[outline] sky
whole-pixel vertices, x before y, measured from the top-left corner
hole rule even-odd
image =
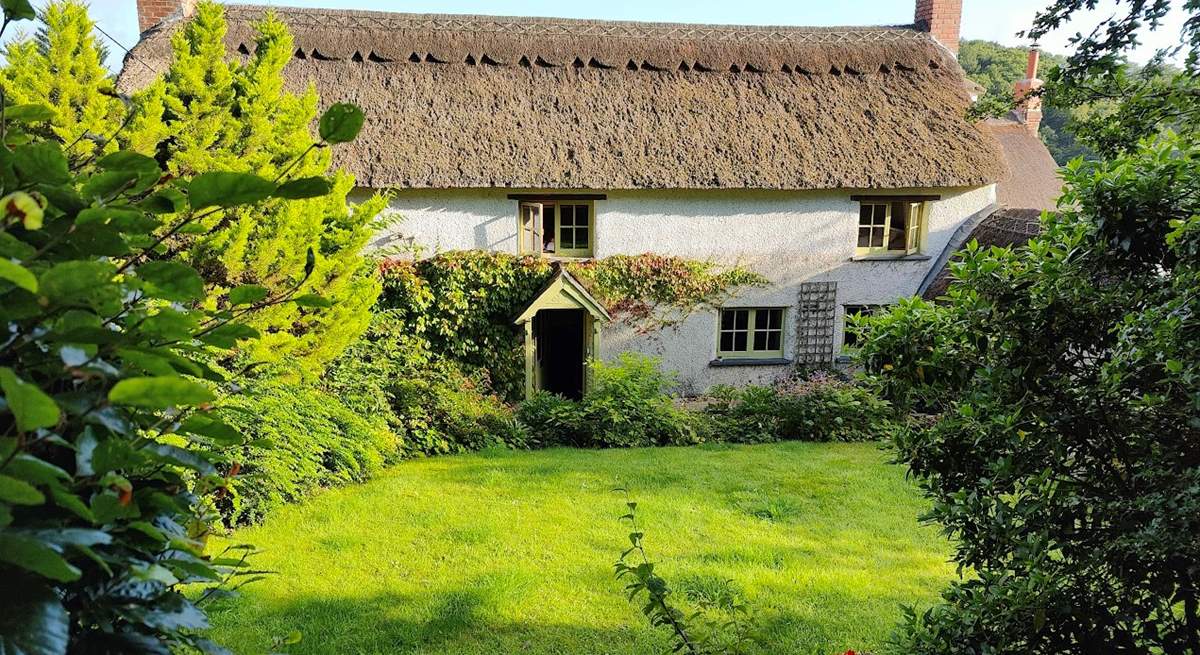
[[[227,4],[258,4],[433,13],[461,13],[706,23],[809,26],[911,24],[915,0],[655,0],[605,0],[587,3],[566,3],[559,0],[341,0],[221,0]],[[964,0],[962,35],[963,39],[987,39],[1007,45],[1029,45],[1015,34],[1029,26],[1036,11],[1050,5],[1052,0]],[[119,70],[124,47],[132,47],[137,39],[135,0],[87,0],[98,26],[118,44],[110,47],[110,67]],[[1046,52],[1069,53],[1068,38],[1077,31],[1090,31],[1099,19],[1112,14],[1116,0],[1101,0],[1096,11],[1075,20],[1068,28],[1050,35],[1040,43]],[[1177,8],[1158,31],[1147,34],[1144,45],[1129,55],[1133,61],[1144,62],[1160,48],[1177,45],[1184,15]],[[42,6],[46,0],[35,0],[35,6]]]

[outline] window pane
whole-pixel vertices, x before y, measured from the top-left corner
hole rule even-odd
[[[871,232],[870,247],[875,248],[879,248],[883,246],[884,240],[884,227],[874,227]]]
[[[561,216],[561,222],[564,227],[574,226],[574,207],[570,205],[561,205],[559,208],[559,212]]]
[[[781,349],[781,338],[782,332],[775,331],[768,333],[766,350],[776,351]]]
[[[870,241],[871,227],[860,227],[858,233],[858,241],[857,246],[864,248],[870,247]]]
[[[762,331],[756,331],[754,334],[753,349],[759,351],[764,350],[768,350],[767,344],[768,338],[768,332]]]
[[[734,312],[735,316],[735,329],[744,330],[748,329],[749,310],[737,310]]]
[[[747,350],[747,332],[737,332],[733,333],[734,337],[734,347],[730,350],[742,352]]]
[[[589,237],[589,230],[585,227],[577,227],[575,230],[575,248],[580,249],[585,249],[588,247]]]
[[[862,204],[860,207],[859,226],[869,227],[872,224],[873,206],[868,204]]]
[[[721,310],[721,328],[724,330],[729,330],[734,328],[735,312],[728,310]]]
[[[888,236],[888,250],[907,250],[908,204],[899,202],[892,203],[892,213]]]
[[[774,309],[769,311],[770,320],[769,321],[769,327],[775,329],[780,329],[782,326],[782,315],[783,311],[779,309]]]
[[[543,210],[543,229],[542,240],[544,252],[554,252],[556,249],[555,239],[556,231],[556,215],[555,206],[551,205],[546,205]]]
[[[583,226],[587,226],[589,223],[589,211],[590,207],[587,205],[577,205],[574,212],[575,216],[576,225]]]
[[[720,344],[719,349],[722,351],[733,351],[734,333],[730,332],[722,332],[720,336]]]

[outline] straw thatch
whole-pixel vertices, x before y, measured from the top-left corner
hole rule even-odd
[[[355,101],[368,112],[369,124],[356,144],[338,149],[338,162],[368,187],[494,187],[599,189],[650,188],[735,188],[790,189],[972,186],[995,182],[1005,171],[994,140],[962,117],[967,104],[962,71],[945,49],[914,28],[816,28],[716,26],[406,14],[286,8],[274,11],[291,27],[298,48],[286,72],[292,88],[315,83],[324,103]],[[148,34],[131,55],[150,66],[127,64],[122,83],[126,89],[139,87],[168,66],[170,24]],[[264,16],[264,7],[230,6],[229,52],[253,49],[252,22]]]
[[[1062,188],[1062,181],[1058,174],[1059,167],[1046,146],[1036,133],[1020,122],[1011,118],[987,120],[983,127],[1000,143],[1008,173],[997,182],[997,200],[1005,207],[1016,209],[1054,210]]]

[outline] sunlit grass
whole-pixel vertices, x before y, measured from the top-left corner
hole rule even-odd
[[[603,654],[662,653],[667,637],[649,626],[623,596],[610,567],[627,542],[627,529],[616,521],[626,508],[616,486],[627,487],[637,500],[649,550],[681,598],[713,598],[737,589],[746,595],[773,653],[832,653],[879,649],[895,624],[901,604],[929,605],[953,574],[948,545],[934,529],[916,525],[922,502],[900,468],[890,465],[876,444],[789,444],[594,451],[559,449],[536,452],[498,452],[406,462],[368,484],[326,492],[300,506],[286,508],[263,526],[241,531],[235,537],[264,549],[254,564],[279,574],[247,588],[243,597],[214,607],[215,637],[240,653],[265,653],[272,639],[298,629],[305,637],[290,653]]]

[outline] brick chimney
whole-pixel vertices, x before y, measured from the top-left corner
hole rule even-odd
[[[953,54],[957,56],[959,48],[960,29],[962,10],[962,0],[916,0],[914,23],[919,30],[927,32],[943,45]]]
[[[197,0],[136,0],[137,7],[139,31],[144,32],[151,28],[168,19],[188,17],[195,11]]]
[[[1037,95],[1031,95],[1043,86],[1044,82],[1037,77],[1040,53],[1035,45],[1029,52],[1025,79],[1017,81],[1014,86],[1014,98],[1017,104],[1015,112],[1016,118],[1031,132],[1036,134],[1042,119],[1042,104],[1041,97]]]

